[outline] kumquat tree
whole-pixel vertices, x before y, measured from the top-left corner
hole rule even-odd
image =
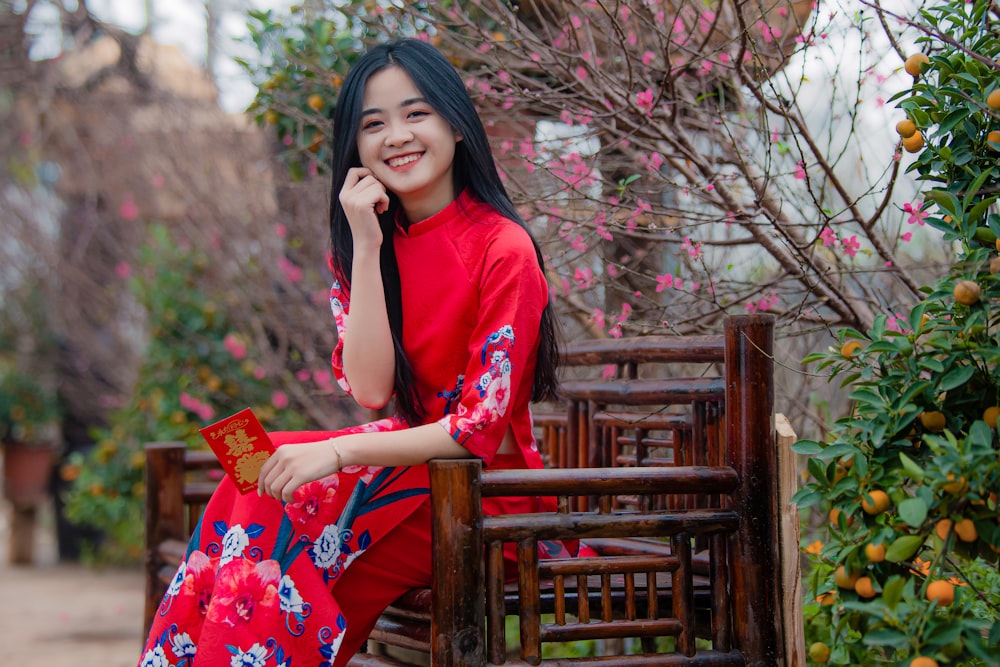
[[[830,373],[850,392],[852,411],[836,423],[825,441],[800,441],[795,450],[809,456],[810,481],[798,496],[799,505],[829,509],[826,538],[807,548],[814,559],[809,581],[816,601],[806,608],[812,661],[819,664],[1000,665],[1000,509],[996,493],[1000,488],[997,424],[1000,413],[1000,340],[997,305],[1000,294],[1000,219],[996,204],[1000,190],[1000,30],[996,7],[984,2],[931,5],[911,24],[922,33],[904,66],[913,84],[892,98],[901,113],[897,129],[904,147],[919,156],[909,167],[923,185],[925,204],[911,212],[957,247],[955,262],[903,319],[891,323],[881,315],[868,330],[842,329],[838,348],[808,358]]]

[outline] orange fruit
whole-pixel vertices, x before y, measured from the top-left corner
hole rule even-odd
[[[1000,130],[991,130],[987,135],[987,141],[996,144],[1000,144]],[[991,146],[995,151],[1000,149],[994,148]]]
[[[906,72],[915,77],[917,77],[921,73],[922,65],[930,62],[928,56],[922,53],[916,53],[907,57],[904,64],[904,68]]]
[[[278,123],[279,117],[278,113],[273,110],[269,110],[265,112],[264,117],[265,122],[270,125],[274,125]]]
[[[836,603],[837,596],[836,592],[833,591],[829,591],[822,594],[815,599],[822,606],[831,606]]]
[[[841,346],[841,355],[846,358],[852,358],[863,348],[862,344],[856,340],[848,340]]]
[[[819,664],[824,664],[828,662],[831,654],[831,648],[822,642],[816,642],[811,644],[808,651],[809,659],[813,662]]]
[[[913,121],[907,118],[897,123],[896,128],[897,133],[903,138],[909,138],[917,131],[917,127]]]
[[[978,533],[975,524],[971,519],[965,518],[957,522],[954,527],[954,530],[959,539],[968,543],[974,542],[978,537]]]
[[[853,589],[855,584],[859,577],[859,574],[848,572],[845,567],[842,565],[836,568],[834,576],[835,583],[839,588],[848,589]]]
[[[315,93],[310,95],[307,99],[307,105],[315,111],[319,111],[323,108],[324,104],[324,100],[323,96],[317,93]]]
[[[987,96],[986,101],[987,106],[993,109],[1000,110],[1000,89],[998,89],[993,91]]]
[[[955,591],[954,590],[954,585],[947,581],[943,580],[934,580],[928,586],[926,592],[926,597],[928,601],[937,601],[939,606],[949,606],[954,600]]]
[[[953,495],[964,495],[968,489],[968,484],[964,477],[960,476],[956,479],[954,473],[950,473],[946,476],[949,481],[942,485],[942,490],[947,493]]]
[[[868,515],[877,515],[882,513],[889,509],[891,501],[887,493],[881,490],[876,489],[871,491],[865,496],[862,497],[862,508]]]
[[[953,292],[955,298],[958,303],[970,306],[979,302],[981,295],[981,289],[977,282],[969,280],[961,280],[956,283]]]
[[[832,508],[829,513],[829,520],[835,527],[839,527],[839,520],[842,513],[840,509],[836,508]],[[847,515],[846,520],[846,525],[848,526],[852,525],[853,521],[853,517]]]
[[[982,416],[983,421],[991,428],[995,429],[1000,418],[1000,406],[991,406],[985,410]],[[996,259],[1000,260],[1000,256]],[[992,269],[992,263],[991,265],[991,271]]]
[[[902,139],[902,144],[905,150],[911,153],[915,153],[920,151],[924,147],[925,143],[922,133],[920,131],[916,131],[910,136]]]
[[[868,560],[873,563],[883,562],[885,560],[887,549],[885,545],[883,544],[868,543],[865,547],[865,554]]]
[[[919,656],[910,661],[909,667],[938,667],[938,662],[932,658],[923,656]]]
[[[990,273],[995,274],[1000,273],[1000,256],[996,256],[991,259],[990,264]]]
[[[872,598],[877,595],[870,577],[864,576],[866,577],[861,577],[855,582],[854,589],[859,596],[863,598]]]
[[[953,522],[949,519],[945,518],[938,521],[935,525],[935,534],[943,541],[947,539],[952,527]]]

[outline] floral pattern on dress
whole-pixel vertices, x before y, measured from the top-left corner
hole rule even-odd
[[[189,667],[195,656],[202,631],[207,626],[223,629],[230,667],[289,667],[293,653],[289,642],[313,644],[310,653],[320,666],[332,662],[341,643],[347,620],[339,613],[323,626],[314,625],[314,639],[305,635],[315,608],[290,571],[297,563],[309,563],[320,585],[311,584],[310,594],[328,596],[335,580],[375,541],[362,518],[405,499],[427,496],[429,489],[406,481],[409,468],[348,466],[338,473],[300,486],[291,502],[281,504],[280,519],[270,522],[213,521],[197,527],[187,554],[170,583],[159,609],[159,618],[140,662],[140,667]],[[366,427],[355,427],[344,431],[358,432]]]
[[[478,392],[479,400],[470,411],[463,402],[459,404],[454,421],[448,415],[439,422],[447,429],[458,444],[463,444],[477,431],[481,430],[505,415],[510,399],[512,365],[510,359],[510,351],[513,347],[515,338],[512,326],[504,325],[486,338],[481,350],[481,362],[486,368],[473,387]]]

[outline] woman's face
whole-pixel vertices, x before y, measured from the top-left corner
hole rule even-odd
[[[392,66],[370,76],[365,88],[357,143],[361,161],[386,188],[397,196],[409,221],[415,222],[425,219],[447,206],[455,197],[452,174],[456,143],[461,140],[448,123],[426,101],[408,74],[399,66]]]

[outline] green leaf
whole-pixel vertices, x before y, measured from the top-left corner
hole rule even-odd
[[[865,644],[877,646],[891,646],[895,648],[905,648],[909,643],[909,634],[905,632],[891,628],[882,628],[866,632],[862,640]]]
[[[800,440],[792,445],[791,449],[796,453],[807,456],[813,456],[823,451],[824,447],[818,442],[810,440]]]
[[[950,371],[940,380],[939,391],[948,391],[965,385],[975,372],[975,367],[971,366],[961,366]]]
[[[904,453],[900,451],[899,456],[902,466],[908,477],[914,481],[919,482],[924,478],[924,471],[920,466]]]
[[[822,460],[830,460],[850,453],[854,453],[858,450],[853,446],[845,443],[838,443],[824,449],[824,450],[816,456]]]
[[[924,537],[920,535],[905,535],[896,539],[889,547],[886,554],[886,560],[895,563],[899,563],[911,557],[917,552],[924,542]]]
[[[916,528],[920,527],[926,519],[928,511],[926,503],[920,498],[914,497],[902,501],[898,506],[898,515],[910,526]]]
[[[890,609],[894,609],[902,598],[906,580],[898,575],[894,575],[883,585],[882,600]]]

